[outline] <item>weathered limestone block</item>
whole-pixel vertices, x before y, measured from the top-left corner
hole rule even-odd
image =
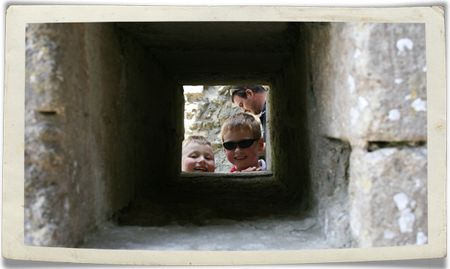
[[[310,49],[312,90],[308,94],[310,104],[311,122],[317,124],[318,129],[315,134],[348,142],[352,149],[350,164],[350,174],[346,176],[349,183],[349,192],[350,216],[354,246],[382,246],[412,244],[421,244],[426,242],[427,226],[426,165],[427,155],[426,148],[420,146],[426,143],[427,130],[425,34],[425,27],[421,24],[339,23],[329,24],[311,24]],[[331,202],[321,208],[336,208],[335,203]],[[317,190],[326,189],[326,184],[320,183]],[[345,210],[336,207],[337,212],[345,214]],[[318,177],[318,182],[324,182],[323,175]],[[326,215],[325,222],[332,220]]]
[[[320,100],[320,112],[324,119],[323,130],[328,136],[349,140],[354,144],[358,144],[362,141],[426,141],[426,70],[425,47],[425,27],[421,24],[382,24],[354,23],[334,23],[318,30],[313,42],[325,44],[313,44],[312,55],[312,59],[318,59],[317,68],[313,68],[316,78],[317,100]]]
[[[125,81],[121,57],[109,57],[113,55],[119,56],[121,51],[112,25],[90,24],[28,24],[26,31],[26,46],[25,145],[25,243],[30,245],[61,246],[72,247],[80,243],[87,232],[110,217],[113,212],[127,203],[133,186],[127,177],[133,177],[137,167],[127,159],[137,151],[127,143],[137,128],[132,124],[141,123],[134,118],[135,108],[127,96],[132,87],[125,88]]]
[[[27,94],[33,94],[33,98],[26,99],[27,108],[28,107],[45,112],[55,111],[60,113],[64,111],[60,103],[63,93],[59,90],[64,80],[62,68],[55,59],[61,56],[61,49],[60,38],[56,30],[47,24],[31,24],[27,27],[26,36],[26,60]]]
[[[64,136],[61,127],[64,121],[65,108],[61,86],[64,81],[62,67],[57,63],[61,56],[60,40],[58,36],[58,29],[46,24],[32,24],[27,27],[26,36],[26,99],[25,162],[25,243],[39,245],[59,245],[63,241],[72,241],[70,232],[63,234],[58,227],[67,225],[69,201],[65,194],[69,186],[60,178],[67,173],[66,165],[68,161],[67,150],[64,145]]]
[[[425,147],[418,147],[414,148],[406,147],[404,148],[384,148],[371,152],[359,149],[354,149],[351,154],[349,191],[351,227],[354,247],[389,246],[415,244],[421,245],[427,243],[427,151]]]
[[[348,175],[349,159],[351,151],[350,146],[345,142],[333,139],[316,137],[314,142],[315,148],[311,162],[312,166],[311,177],[321,179],[312,181],[315,201],[318,211],[319,220],[323,226],[327,240],[327,243],[334,247],[347,247],[351,246],[351,238],[349,218],[348,183]]]
[[[421,24],[374,24],[367,28],[368,34],[366,41],[357,40],[356,45],[354,67],[348,77],[354,76],[355,85],[353,103],[350,113],[350,124],[354,136],[364,137],[368,140],[395,141],[409,141],[426,140],[426,70],[425,47],[425,26]]]

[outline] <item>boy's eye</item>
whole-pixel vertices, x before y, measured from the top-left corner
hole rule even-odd
[[[192,158],[196,158],[199,156],[196,154],[190,154],[189,157]]]

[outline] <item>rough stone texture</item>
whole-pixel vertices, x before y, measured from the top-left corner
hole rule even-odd
[[[144,23],[117,23],[120,28],[133,35],[145,46],[151,50],[160,63],[164,64],[168,73],[172,74],[174,79],[185,85],[226,85],[248,83],[259,83],[264,84],[273,78],[273,74],[277,73],[290,58],[290,43],[285,41],[290,38],[292,25],[286,22],[190,22],[176,23],[170,22]],[[248,40],[254,40],[259,42],[248,42]]]
[[[305,29],[310,45],[310,87],[308,93],[308,100],[312,136],[322,136],[322,139],[311,139],[312,150],[311,169],[315,186],[315,195],[324,195],[328,184],[323,180],[329,172],[325,169],[331,166],[325,162],[330,154],[320,153],[329,149],[327,137],[339,142],[330,149],[339,150],[340,145],[348,144],[351,148],[350,173],[338,174],[336,169],[331,169],[336,176],[335,183],[339,182],[337,192],[348,182],[352,196],[336,195],[337,199],[324,199],[320,196],[316,198],[318,207],[319,217],[323,219],[325,226],[332,229],[326,232],[333,242],[333,234],[348,233],[348,220],[351,224],[351,242],[354,247],[385,246],[411,244],[423,244],[426,240],[427,226],[423,225],[427,220],[426,208],[427,202],[426,184],[426,89],[425,32],[424,25],[416,24],[324,23],[317,24],[311,23]],[[402,214],[392,209],[394,198],[402,208]],[[410,206],[403,209],[403,204],[413,200],[418,212]],[[412,151],[417,158],[412,161],[405,152]],[[367,156],[377,156],[377,162],[368,162]],[[348,240],[342,239],[334,243],[348,245]],[[386,152],[402,152],[402,154],[382,155]],[[421,190],[415,190],[416,179]],[[340,219],[348,219],[340,223],[332,223]]]
[[[194,236],[199,229],[187,229],[192,222],[204,224],[219,241],[221,231],[208,226],[208,221],[218,216],[237,221],[229,231],[244,235],[262,235],[261,230],[250,231],[243,219],[258,211],[258,223],[270,219],[273,225],[266,232],[283,226],[288,236],[310,218],[315,218],[314,233],[300,234],[309,242],[298,241],[299,246],[318,246],[310,235],[323,241],[322,247],[362,247],[427,243],[426,146],[426,71],[424,49],[424,26],[419,24],[313,23],[264,23],[264,27],[258,27],[258,23],[240,24],[179,24],[197,37],[178,43],[177,24],[103,23],[99,24],[50,24],[30,25],[27,32],[26,129],[25,234],[27,244],[74,246],[94,227],[100,227],[110,217],[128,225],[138,225],[141,220],[147,225],[164,224],[163,229],[126,229],[133,241],[146,234],[157,237],[158,232],[176,231],[173,239],[195,238],[197,246],[206,246],[205,238]],[[192,84],[211,85],[238,84],[256,82],[270,85],[269,116],[272,173],[231,177],[227,174],[203,175],[180,175],[181,145],[183,138],[183,85]],[[243,34],[250,38],[268,34],[266,41],[254,47],[241,40]],[[276,238],[263,246],[246,246],[253,249],[276,247]],[[287,219],[297,217],[296,221],[284,226],[281,210]],[[146,249],[148,240],[133,246]],[[171,221],[184,223],[182,228],[172,226]],[[120,228],[111,230],[105,236],[116,235]],[[185,248],[196,248],[186,243]],[[216,245],[209,249],[221,249]]]
[[[307,61],[306,44],[300,41],[293,52],[292,60],[285,64],[280,75],[274,78],[274,82],[271,86],[272,92],[269,99],[268,108],[270,112],[270,116],[267,121],[271,128],[269,132],[272,162],[272,168],[277,179],[287,186],[293,197],[300,199],[303,203],[303,207],[307,207],[311,196],[310,177],[308,163],[309,148],[308,143],[308,133],[307,104],[306,91],[303,90],[302,85],[307,85],[308,81],[308,74],[305,62]],[[300,40],[297,32],[292,32],[292,38]]]
[[[311,177],[315,179],[312,183],[312,188],[314,195],[314,203],[318,218],[322,225],[329,244],[334,247],[347,247],[351,246],[351,237],[349,217],[348,185],[349,175],[349,168],[351,148],[349,144],[339,140],[319,136],[314,139],[311,144],[314,148],[311,160]]]
[[[138,196],[145,195],[148,189],[158,188],[162,184],[179,177],[181,169],[181,145],[183,138],[183,112],[184,100],[182,86],[174,81],[170,74],[168,74],[164,67],[147,48],[143,47],[140,41],[133,36],[118,30],[116,30],[122,45],[122,50],[127,72],[127,88],[133,98],[133,114],[139,127],[133,135],[127,141],[127,146],[136,147],[134,155],[128,159],[126,163],[136,163],[139,172],[138,176],[127,180],[134,185]],[[130,119],[123,119],[122,123],[126,123]]]
[[[335,23],[330,25],[314,26],[315,32],[311,47],[311,59],[316,59],[311,72],[313,77],[317,78],[314,82],[316,88],[327,89],[314,92],[316,100],[320,100],[318,111],[322,115],[324,132],[330,136],[349,141],[353,144],[362,143],[366,141],[426,141],[426,70],[425,47],[425,29],[423,24],[379,24],[357,23]]]
[[[25,154],[25,243],[35,245],[60,246],[73,246],[80,242],[85,234],[103,222],[119,209],[125,206],[134,195],[139,178],[144,178],[149,154],[159,154],[158,161],[170,163],[167,159],[172,159],[171,149],[178,151],[178,143],[168,140],[149,150],[142,146],[144,140],[159,141],[161,137],[151,138],[152,128],[156,126],[165,137],[179,140],[182,127],[177,117],[183,110],[175,108],[173,113],[166,112],[164,116],[153,116],[153,121],[145,121],[150,114],[149,101],[158,102],[156,93],[164,89],[171,83],[166,83],[163,76],[158,76],[152,81],[154,86],[153,99],[148,96],[150,90],[146,74],[150,72],[157,74],[158,67],[144,62],[143,49],[139,50],[137,46],[128,44],[135,57],[129,55],[124,59],[126,42],[120,39],[112,24],[31,24],[27,26],[26,53],[26,95]],[[182,89],[163,96],[173,102],[178,100],[172,96],[178,94],[179,104],[182,104]],[[179,122],[175,127],[167,126],[166,116],[177,119],[169,122]],[[179,163],[173,163],[169,171],[178,170]],[[154,123],[156,117],[161,123]]]
[[[109,58],[102,56],[117,52],[117,42],[113,39],[108,39],[112,29],[73,24],[69,26],[43,24],[27,26],[27,47],[25,157],[26,176],[25,181],[25,242],[29,244],[57,246],[64,245],[75,245],[87,230],[91,229],[113,211],[113,204],[109,199],[112,190],[107,188],[108,184],[128,189],[122,178],[118,177],[104,181],[112,172],[111,165],[114,160],[114,155],[108,160],[103,155],[111,152],[111,147],[105,148],[105,139],[101,136],[110,136],[108,124],[104,117],[111,115],[120,116],[114,108],[108,105],[108,99],[104,97],[105,90],[119,87],[121,76],[120,64],[114,61],[108,62]],[[117,80],[105,85],[98,84],[104,74],[107,65],[111,65],[110,71]],[[98,34],[109,40],[109,43],[99,42],[92,43],[88,40]],[[130,194],[127,190],[124,195]]]
[[[425,147],[416,148],[385,148],[371,152],[367,152],[363,150],[353,150],[351,158],[350,195],[351,224],[354,241],[354,246],[362,247],[416,244],[427,244],[427,203],[426,199],[427,195],[427,151]]]
[[[198,250],[217,251],[262,250],[285,250],[308,249],[320,249],[327,248],[327,244],[316,219],[312,218],[299,219],[294,217],[273,216],[265,219],[238,220],[212,219],[202,225],[183,224],[173,223],[167,226],[155,227],[123,226],[108,225],[104,227],[97,233],[87,238],[83,248],[133,249],[158,250]]]
[[[221,127],[224,122],[229,116],[242,111],[237,107],[232,105],[229,89],[232,87],[228,86],[204,86],[201,91],[189,92],[185,92],[185,136],[199,134],[205,136],[212,144],[213,151],[215,156],[216,169],[215,172],[229,172],[232,165],[226,158],[222,144],[220,133]]]

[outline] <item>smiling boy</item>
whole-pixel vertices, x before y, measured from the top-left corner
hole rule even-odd
[[[225,121],[222,127],[221,134],[225,154],[228,160],[234,165],[229,172],[245,172],[266,170],[266,165],[264,160],[259,160],[259,157],[264,149],[264,141],[261,135],[261,126],[258,120],[252,115],[245,113],[240,113],[233,115]]]
[[[212,149],[211,144],[205,137],[201,136],[194,136],[194,135],[186,138],[183,143],[182,148],[182,171],[187,172],[215,172],[215,163],[214,154]]]

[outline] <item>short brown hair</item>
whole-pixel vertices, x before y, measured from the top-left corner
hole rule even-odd
[[[254,139],[258,139],[261,138],[261,124],[259,120],[254,116],[252,114],[246,113],[237,113],[228,118],[223,124],[221,130],[221,137],[223,142],[223,137],[225,133],[226,132],[236,128],[244,128],[250,130]]]
[[[238,85],[240,86],[236,86],[231,89],[231,101],[234,102],[234,98],[236,95],[240,97],[245,99],[247,98],[246,91],[248,89],[256,93],[260,92],[264,92],[267,91],[263,86],[259,85]]]
[[[211,146],[211,144],[204,136],[198,135],[190,135],[184,140],[182,144],[182,148],[185,149],[187,146],[188,145],[192,143],[198,143],[196,144]]]

